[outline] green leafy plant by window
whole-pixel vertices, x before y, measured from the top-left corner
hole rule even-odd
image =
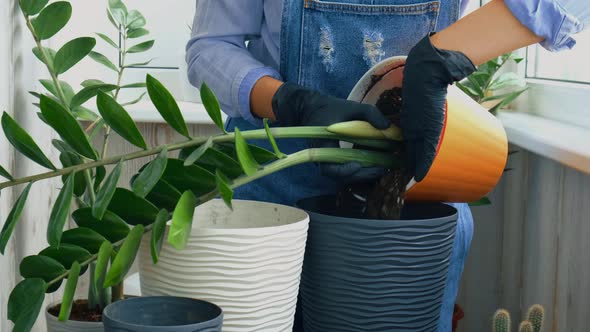
[[[391,140],[400,138],[357,123],[332,128],[318,127],[275,128],[229,133],[223,130],[219,103],[212,90],[203,84],[201,94],[204,105],[213,122],[220,128],[221,133],[210,137],[191,137],[176,101],[168,90],[155,78],[148,75],[146,81],[122,85],[125,69],[136,64],[127,64],[127,54],[147,52],[155,43],[150,39],[145,17],[138,10],[129,10],[121,0],[108,0],[107,16],[121,40],[121,46],[103,32],[96,33],[97,38],[84,36],[71,40],[56,50],[45,47],[45,40],[59,33],[68,23],[72,14],[72,5],[67,1],[56,2],[21,0],[20,7],[36,46],[32,52],[46,67],[50,77],[40,81],[46,91],[42,93],[30,92],[38,101],[39,117],[61,137],[52,142],[62,164],[60,168],[52,163],[30,135],[6,112],[2,117],[3,132],[14,148],[23,156],[49,169],[47,172],[16,178],[0,165],[0,175],[9,181],[0,183],[0,189],[26,185],[19,195],[0,232],[0,250],[2,254],[26,206],[29,192],[42,180],[60,176],[64,184],[52,210],[47,231],[49,246],[37,254],[26,257],[21,263],[21,275],[24,279],[13,289],[8,302],[8,318],[15,323],[14,331],[29,331],[39,315],[45,294],[54,291],[67,279],[66,289],[58,317],[61,322],[69,319],[78,277],[88,272],[91,280],[88,295],[89,307],[100,308],[123,298],[122,282],[135,258],[141,238],[149,233],[154,265],[164,240],[177,248],[183,248],[191,230],[192,212],[196,206],[221,196],[230,209],[235,188],[288,167],[309,162],[344,163],[354,161],[364,166],[382,166],[395,169],[400,164],[390,152],[397,145]],[[127,105],[139,102],[146,94],[165,121],[185,138],[181,141],[159,146],[149,146],[125,109]],[[326,148],[310,149],[287,155],[281,152],[274,140],[282,138],[309,138],[347,141],[371,148],[371,150]],[[116,78],[110,83],[91,78],[84,81],[78,91],[59,77],[67,71],[74,70],[77,64],[87,56],[114,73]],[[122,171],[128,161],[149,156],[157,157],[142,168],[132,179],[131,190],[116,187]],[[138,150],[122,155],[108,156],[109,139],[114,133],[136,146]],[[114,61],[94,50],[97,41],[118,50],[120,61]],[[120,100],[121,89],[140,89],[137,97],[131,100]],[[268,139],[273,145],[272,152],[250,144],[253,140]],[[73,204],[75,210],[71,215],[76,225],[73,229],[63,230]],[[167,240],[163,237],[166,222],[172,219],[172,227]],[[98,114],[83,105],[95,101]],[[92,143],[101,131],[104,137],[99,145]],[[173,151],[180,151],[179,158],[169,156]],[[117,165],[107,173],[106,165]],[[361,134],[354,126],[362,126]]]
[[[527,90],[526,83],[523,78],[512,72],[501,72],[501,70],[508,62],[520,63],[523,59],[516,56],[512,53],[508,53],[478,66],[478,69],[464,80],[455,84],[459,88],[477,102],[484,105],[493,104],[489,109],[490,113],[495,113],[499,110],[507,106]]]

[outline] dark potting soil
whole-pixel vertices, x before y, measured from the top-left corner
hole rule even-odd
[[[376,103],[376,107],[394,124],[399,127],[400,125],[400,117],[402,106],[402,89],[397,87],[389,90],[384,91],[379,97]]]
[[[97,322],[102,322],[102,314],[101,310],[97,307],[96,309],[88,309],[88,300],[78,300],[74,301],[69,319],[74,321]],[[48,311],[52,316],[58,317],[61,306],[61,303],[48,309]]]
[[[336,206],[340,209],[346,210],[350,217],[362,217],[372,219],[399,220],[403,209],[405,197],[405,188],[411,178],[407,173],[405,169],[388,170],[376,183],[362,183],[352,184],[345,187],[337,194]],[[385,91],[379,96],[376,106],[393,124],[400,127],[400,115],[402,107],[402,88],[394,88]],[[401,144],[391,151],[392,155],[399,159],[403,160],[403,145]]]

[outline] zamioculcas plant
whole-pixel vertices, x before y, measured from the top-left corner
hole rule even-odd
[[[508,53],[478,66],[477,70],[461,82],[455,83],[459,88],[477,102],[484,105],[493,104],[489,109],[490,113],[495,113],[499,110],[507,106],[527,90],[526,83],[523,78],[512,72],[499,73],[504,66],[512,60],[517,64],[523,60],[512,53]]]
[[[316,127],[278,128],[229,133],[224,132],[219,104],[212,92],[204,83],[200,90],[204,107],[222,133],[211,137],[192,137],[176,102],[169,91],[155,78],[148,75],[145,82],[121,85],[127,54],[147,51],[155,44],[153,40],[132,42],[149,34],[144,17],[137,10],[128,10],[120,0],[109,0],[108,17],[121,36],[121,46],[105,35],[97,32],[100,39],[120,51],[121,65],[116,65],[104,55],[93,51],[96,41],[93,37],[76,38],[56,50],[45,47],[43,42],[65,28],[73,9],[68,1],[59,1],[48,4],[48,0],[31,1],[21,0],[20,7],[36,45],[33,52],[47,68],[50,79],[41,81],[47,93],[30,93],[38,99],[39,117],[61,137],[52,144],[59,152],[61,167],[53,163],[28,134],[7,112],[2,115],[1,123],[5,137],[20,154],[48,169],[49,171],[16,179],[1,166],[0,173],[8,181],[0,183],[0,189],[24,185],[0,232],[0,249],[3,253],[24,208],[30,191],[42,180],[61,176],[63,185],[50,215],[47,230],[48,247],[36,254],[24,258],[20,263],[20,273],[24,279],[13,289],[8,302],[8,318],[14,322],[14,331],[27,331],[31,329],[41,309],[45,294],[57,290],[66,278],[64,297],[57,313],[61,322],[69,319],[78,277],[90,272],[89,306],[99,314],[104,306],[123,297],[122,283],[134,260],[142,237],[150,236],[153,262],[157,263],[163,240],[178,249],[184,248],[191,228],[194,207],[220,196],[230,208],[234,189],[269,174],[301,163],[314,162],[344,163],[354,161],[366,166],[378,165],[393,169],[399,166],[398,160],[388,151],[396,146],[391,140],[400,138],[391,134],[395,129],[384,133],[355,122],[334,128]],[[120,89],[137,89],[146,88],[152,103],[162,117],[184,140],[161,146],[149,146],[124,107],[138,101],[145,95],[131,101],[120,101]],[[116,74],[116,82],[110,83],[89,79],[82,83],[83,88],[77,92],[59,77],[87,56],[110,69]],[[305,150],[288,155],[281,153],[274,138],[307,138],[344,140],[371,148],[371,150],[322,148]],[[131,190],[116,186],[126,161],[155,155],[132,179]],[[117,156],[107,156],[108,141],[112,131],[137,147],[137,151]],[[268,139],[274,148],[270,151],[248,144],[250,139]],[[64,231],[65,223],[71,215],[77,227]],[[98,114],[83,106],[95,98]],[[97,146],[91,143],[101,130],[105,139]],[[164,224],[171,219],[171,232],[164,240]],[[178,159],[170,156],[172,151],[180,151]],[[106,165],[116,165],[109,173]],[[356,125],[364,129],[357,134]]]

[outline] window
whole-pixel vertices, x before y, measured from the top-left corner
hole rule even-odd
[[[195,9],[195,0],[160,1],[150,0],[126,0],[125,3],[129,9],[138,9],[147,19],[146,27],[151,33],[149,37],[156,40],[154,47],[147,52],[138,54],[129,54],[127,63],[143,62],[152,58],[152,62],[147,66],[133,67],[126,70],[124,76],[124,83],[143,82],[148,72],[158,78],[172,93],[180,101],[188,101],[199,102],[198,91],[190,85],[186,76],[186,69],[184,57],[186,44],[191,36],[190,28],[194,17]],[[56,49],[71,39],[82,36],[96,36],[95,32],[104,33],[116,42],[118,38],[117,32],[107,19],[106,12],[107,1],[71,1],[74,13],[67,27],[49,41],[49,46]],[[79,83],[88,78],[100,79],[106,82],[115,82],[117,74],[89,59],[85,59],[81,64],[61,77],[77,88]],[[97,44],[95,51],[102,53],[115,63],[117,58],[117,51],[97,37]],[[121,100],[126,101],[135,99],[139,93],[133,89],[127,89],[121,92]],[[131,41],[132,45],[148,39],[143,37]]]
[[[556,80],[574,82],[590,83],[590,65],[588,62],[588,56],[590,53],[590,30],[587,30],[575,36],[577,43],[574,49],[555,53],[550,52],[539,46],[529,48],[527,56],[526,76],[530,78],[534,78]]]
[[[526,59],[519,69],[520,73],[525,76],[530,90],[515,101],[512,108],[556,121],[586,128],[590,128],[590,104],[587,99],[590,94],[590,63],[587,56],[590,52],[590,29],[574,36],[578,44],[573,49],[559,52],[549,52],[538,45],[530,46],[523,53]]]

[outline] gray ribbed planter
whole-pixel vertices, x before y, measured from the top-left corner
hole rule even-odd
[[[297,205],[309,213],[311,219],[300,288],[304,332],[345,331],[436,331],[455,234],[457,210],[445,204],[407,205],[400,220],[372,220],[341,217],[336,215],[351,215],[334,209],[334,199],[330,197],[305,199]]]
[[[152,297],[139,297],[116,302],[107,306],[103,312],[104,332],[168,332],[172,331],[179,332],[221,332],[223,317],[222,309],[212,303],[200,300],[179,297],[163,296],[156,296]]]
[[[103,323],[101,322],[89,322],[77,321],[69,320],[65,322],[60,322],[57,317],[49,313],[48,310],[45,310],[46,322],[47,328],[47,332],[104,332]],[[53,307],[58,303],[53,303],[47,307],[47,309]]]

